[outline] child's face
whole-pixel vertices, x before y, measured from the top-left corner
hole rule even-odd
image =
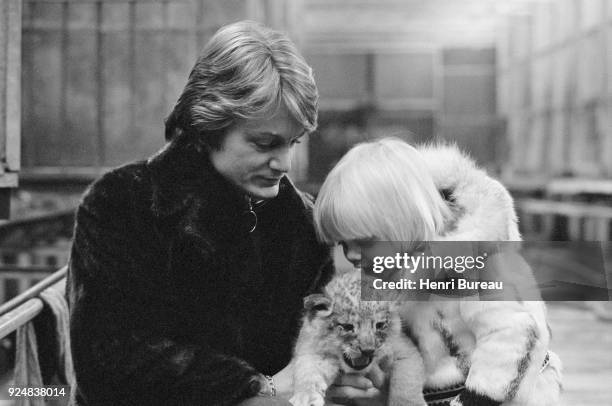
[[[359,270],[368,265],[363,263],[364,260],[371,260],[377,256],[394,256],[405,252],[411,256],[417,256],[425,254],[428,249],[426,245],[421,244],[417,244],[409,250],[400,243],[396,242],[384,241],[380,238],[374,237],[363,238],[339,241],[338,244],[342,247],[345,258],[353,265],[355,269]]]
[[[377,241],[372,237],[365,238],[341,241],[338,243],[342,246],[345,257],[349,262],[353,264],[354,268],[361,269],[362,263],[361,264],[362,255],[367,256],[367,250],[372,249],[375,241]]]

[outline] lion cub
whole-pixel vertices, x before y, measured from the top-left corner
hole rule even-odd
[[[422,393],[424,378],[424,369],[422,360],[415,345],[401,333],[401,321],[395,309],[394,303],[382,301],[362,302],[360,298],[360,287],[361,281],[359,272],[350,272],[335,276],[325,289],[325,294],[310,295],[304,299],[305,315],[294,353],[294,394],[290,401],[294,406],[323,406],[326,390],[340,372],[366,374],[374,364],[378,364],[387,377],[389,388],[388,405],[394,406],[405,405],[426,405]]]

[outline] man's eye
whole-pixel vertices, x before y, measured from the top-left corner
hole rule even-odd
[[[271,148],[274,146],[274,142],[272,141],[255,141],[254,143],[258,148],[267,149]]]

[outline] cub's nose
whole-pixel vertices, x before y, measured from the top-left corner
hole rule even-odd
[[[374,354],[375,350],[372,348],[360,348],[360,349],[362,356],[370,358],[372,358]]]

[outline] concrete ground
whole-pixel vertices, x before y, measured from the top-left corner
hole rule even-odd
[[[596,316],[588,302],[557,302],[548,304],[550,325],[553,333],[551,349],[559,355],[564,365],[564,377],[563,381],[564,389],[562,397],[563,406],[607,406],[612,405],[612,321],[605,321]],[[612,310],[610,303],[606,303],[607,309]],[[607,316],[612,316],[611,310]]]

